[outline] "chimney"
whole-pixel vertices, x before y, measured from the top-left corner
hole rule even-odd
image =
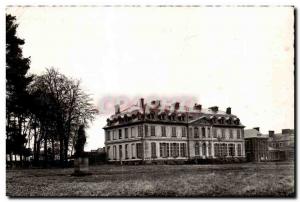
[[[199,110],[201,111],[202,107],[202,105],[200,104],[195,103],[194,108],[194,109]]]
[[[215,112],[219,111],[218,110],[218,106],[213,106],[208,109],[210,109]]]
[[[269,137],[273,137],[274,135],[274,131],[269,130]]]
[[[261,128],[257,127],[252,128],[256,130],[259,132],[261,130],[259,129]]]
[[[115,106],[115,114],[119,114],[120,112],[120,106],[121,105],[117,104]]]
[[[229,106],[226,110],[226,114],[230,115],[231,113],[231,108]]]
[[[291,130],[289,129],[282,129],[282,134],[291,134]]]
[[[144,109],[144,98],[140,98],[139,107],[143,109]]]
[[[177,110],[179,109],[180,105],[180,103],[179,102],[175,102],[174,105],[174,109]]]

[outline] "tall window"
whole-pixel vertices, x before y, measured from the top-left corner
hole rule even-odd
[[[242,138],[240,136],[240,129],[237,129],[237,139],[238,139]]]
[[[125,138],[128,138],[128,128],[125,128]]]
[[[211,136],[211,131],[209,127],[208,130],[207,137],[210,138]]]
[[[195,144],[195,156],[199,156],[199,143],[197,141]]]
[[[119,145],[119,159],[121,160],[123,155],[122,154],[122,145]]]
[[[186,137],[186,127],[182,127],[182,137]]]
[[[157,143],[153,142],[151,144],[151,157],[153,158],[157,158],[156,153],[156,144]]]
[[[136,154],[137,158],[142,158],[143,156],[143,148],[142,143],[136,143],[136,150],[137,156]]]
[[[139,126],[138,127],[138,137],[143,137],[143,126],[141,125]]]
[[[242,131],[241,136],[243,140],[244,138],[244,129],[242,129]]]
[[[168,157],[169,155],[169,143],[160,143],[160,156],[163,157]]]
[[[225,139],[225,129],[223,127],[221,130],[222,135],[221,133],[223,139]]]
[[[180,143],[180,156],[182,157],[186,157],[186,143]]]
[[[155,126],[151,126],[151,136],[155,136]]]
[[[129,158],[128,151],[128,144],[125,144],[125,158],[128,159]]]
[[[135,148],[135,144],[133,144],[135,143],[131,144],[131,151],[132,159],[135,159],[136,155],[135,156],[136,153]]]
[[[194,138],[199,138],[199,132],[197,127],[195,127],[194,130]]]
[[[172,137],[176,137],[176,127],[172,127]]]
[[[116,130],[113,130],[113,140],[117,139],[116,136]]]
[[[206,132],[205,127],[202,127],[202,137],[205,138],[206,136]]]
[[[204,143],[203,142],[202,149],[202,154],[203,156],[207,156],[206,148],[206,144]]]
[[[161,126],[161,129],[162,137],[166,137],[166,127],[165,126]]]
[[[224,143],[220,145],[221,152],[221,156],[227,156],[227,144]]]
[[[212,148],[212,144],[210,142],[208,145],[208,156],[212,156],[212,151],[211,153]]]
[[[134,131],[134,127],[131,127],[131,136],[132,138],[135,137]]]
[[[233,139],[233,130],[231,129],[229,129],[229,133],[230,139]]]
[[[106,140],[109,141],[110,141],[111,137],[110,139],[110,131],[106,131]]]
[[[220,145],[221,144],[214,144],[214,154],[216,157],[220,157],[221,156]]]
[[[149,136],[148,135],[148,125],[145,125],[145,137]]]
[[[175,158],[179,156],[179,143],[171,143],[171,156]]]
[[[116,152],[116,146],[113,146],[113,159],[116,160],[116,154],[117,150]]]
[[[117,130],[119,131],[119,139],[122,139],[122,130],[121,129]]]
[[[235,145],[233,144],[229,144],[228,147],[229,152],[229,156],[235,156]]]
[[[213,128],[213,137],[216,138],[217,138],[217,128]]]
[[[107,152],[106,150],[107,155],[107,159],[110,160],[110,146],[107,146]]]
[[[241,144],[238,144],[237,147],[237,152],[238,156],[241,156]]]

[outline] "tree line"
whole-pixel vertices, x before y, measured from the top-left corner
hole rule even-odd
[[[60,166],[67,166],[68,161],[68,157],[74,153],[74,144],[76,140],[76,135],[80,125],[87,127],[89,123],[93,120],[98,111],[92,103],[92,98],[82,90],[79,80],[67,77],[54,68],[47,68],[41,75],[29,74],[31,57],[24,57],[22,51],[22,47],[25,43],[24,39],[19,38],[17,34],[18,25],[16,21],[16,17],[8,14],[6,17],[6,145],[7,163],[10,164],[19,157],[21,163],[26,161],[31,156],[35,165],[42,165],[46,166],[53,162],[58,161]]]

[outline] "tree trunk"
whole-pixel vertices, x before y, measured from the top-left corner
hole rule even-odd
[[[59,150],[60,154],[60,164],[63,168],[64,164],[64,150],[63,152],[64,148],[63,139],[64,138],[60,137],[60,152]]]
[[[54,163],[55,157],[55,144],[54,137],[53,135],[51,139],[52,153],[51,159]]]
[[[45,132],[44,137],[44,166],[47,167],[48,161],[48,156],[47,141],[47,135]]]

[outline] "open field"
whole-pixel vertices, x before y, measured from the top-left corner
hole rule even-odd
[[[7,170],[6,183],[7,195],[19,197],[24,196],[56,196],[60,197],[67,196],[99,196],[103,197],[112,196],[118,197],[131,196],[157,197],[194,196],[211,197],[218,196],[235,196],[239,197],[248,196],[294,196],[294,165],[291,163],[263,163],[257,164],[245,163],[242,164],[202,165],[149,165],[127,166],[106,165],[90,167],[91,176],[79,177],[70,176],[74,169],[37,169],[15,170]]]

